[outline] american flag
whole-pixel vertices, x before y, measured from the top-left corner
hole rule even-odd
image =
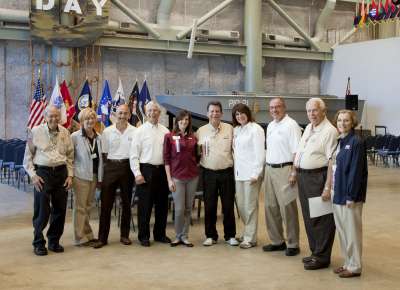
[[[36,126],[42,123],[44,118],[44,114],[43,113],[46,105],[44,93],[42,85],[40,81],[40,79],[38,79],[35,90],[33,98],[30,109],[30,113],[27,127],[31,129],[35,126]]]

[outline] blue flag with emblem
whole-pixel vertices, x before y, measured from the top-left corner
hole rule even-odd
[[[145,116],[145,106],[149,101],[150,103],[151,99],[149,91],[147,85],[147,81],[145,80],[143,84],[142,88],[139,94],[139,109],[142,116]]]
[[[86,80],[83,86],[80,94],[78,98],[77,99],[75,106],[76,113],[74,117],[75,120],[78,121],[78,116],[81,110],[88,107],[92,107],[92,97],[88,80]]]
[[[97,115],[99,120],[107,127],[111,125],[110,117],[111,111],[112,98],[111,95],[108,82],[109,81],[105,80],[104,83],[102,96],[99,104],[97,110]]]

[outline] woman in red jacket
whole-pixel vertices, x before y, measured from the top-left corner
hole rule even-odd
[[[190,113],[184,110],[179,112],[176,117],[174,127],[171,133],[165,135],[163,152],[164,156],[165,167],[169,188],[173,196],[175,207],[175,224],[176,238],[171,244],[172,247],[182,244],[193,248],[193,244],[188,240],[188,236],[193,200],[197,187],[198,182],[197,149],[197,140],[192,130],[192,119]]]

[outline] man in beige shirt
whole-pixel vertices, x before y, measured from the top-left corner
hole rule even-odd
[[[45,109],[45,117],[46,123],[35,127],[31,130],[31,135],[28,139],[24,159],[24,167],[32,180],[34,187],[34,213],[33,218],[34,236],[33,245],[35,254],[40,256],[47,255],[46,242],[42,233],[50,218],[50,225],[47,232],[48,244],[48,249],[57,253],[63,252],[64,248],[60,245],[59,241],[63,232],[66,212],[68,191],[71,187],[72,183],[74,150],[72,141],[68,130],[58,124],[61,117],[60,111],[55,106],[50,106]]]
[[[306,105],[307,113],[310,123],[306,128],[299,145],[294,162],[298,172],[298,181],[299,195],[306,231],[311,252],[311,256],[303,258],[304,268],[307,270],[314,270],[328,267],[330,262],[332,247],[334,241],[335,229],[333,214],[329,214],[318,217],[310,218],[309,198],[320,197],[327,202],[330,198],[330,184],[327,184],[327,166],[332,154],[336,147],[338,134],[336,129],[326,117],[326,107],[324,102],[318,98],[311,98]]]
[[[224,235],[225,241],[232,246],[236,246],[240,243],[235,239],[236,230],[234,210],[235,190],[232,149],[233,129],[231,125],[221,122],[222,112],[222,106],[220,102],[210,102],[207,106],[207,113],[209,120],[209,124],[200,127],[197,132],[198,142],[202,149],[202,154],[200,164],[202,168],[203,185],[205,209],[205,229],[206,239],[203,244],[205,246],[210,246],[218,242],[218,234],[216,229],[218,198],[219,195],[221,199],[223,213]]]

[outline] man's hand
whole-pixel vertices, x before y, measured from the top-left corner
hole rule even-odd
[[[256,178],[252,177],[250,180],[250,184],[255,184],[258,180],[258,178]]]
[[[65,186],[66,190],[69,190],[72,186],[72,177],[70,176],[68,176],[64,183],[64,188]]]
[[[296,175],[290,174],[289,177],[288,181],[289,181],[290,186],[293,187],[296,183],[297,179]]]
[[[137,185],[144,184],[146,182],[143,176],[144,175],[139,175],[135,177],[135,181]]]
[[[32,177],[32,182],[36,190],[40,192],[41,191],[42,191],[44,183],[44,181],[40,176],[36,175]]]
[[[355,206],[355,205],[354,201],[351,201],[347,200],[346,203],[346,207],[349,208],[354,208]]]
[[[175,192],[176,190],[176,186],[174,181],[173,180],[169,180],[168,183],[169,189],[171,192]]]
[[[324,189],[324,190],[321,196],[323,201],[329,201],[331,198],[330,189]]]

